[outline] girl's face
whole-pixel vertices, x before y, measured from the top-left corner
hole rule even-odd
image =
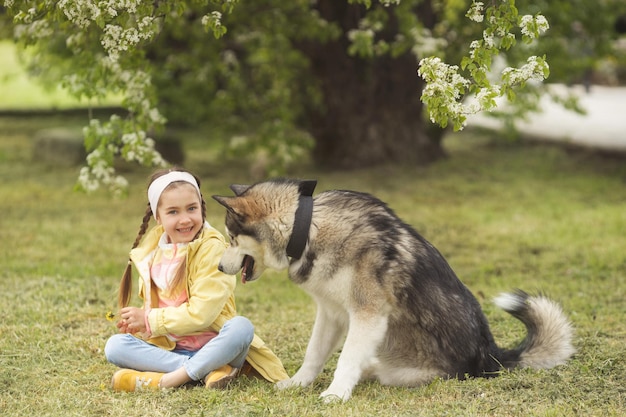
[[[186,243],[191,242],[203,225],[201,202],[196,189],[190,184],[176,184],[161,193],[157,210],[157,223],[162,225],[169,239],[169,243]]]

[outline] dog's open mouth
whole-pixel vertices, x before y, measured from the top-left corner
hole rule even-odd
[[[247,255],[245,255],[243,260],[242,263],[242,270],[241,275],[242,283],[244,284],[251,279],[251,278],[253,274],[254,264],[254,260],[251,256]]]

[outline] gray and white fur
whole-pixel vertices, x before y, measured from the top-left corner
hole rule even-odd
[[[418,386],[438,377],[489,377],[498,375],[501,370],[519,367],[550,368],[565,363],[574,352],[572,327],[559,305],[543,296],[531,296],[521,291],[501,295],[495,300],[497,305],[524,323],[528,334],[520,345],[510,350],[497,347],[478,301],[458,278],[440,252],[413,228],[399,219],[386,204],[369,194],[340,190],[325,191],[315,196],[307,244],[301,257],[297,259],[288,257],[285,250],[291,236],[302,185],[300,180],[276,179],[249,186],[232,186],[236,196],[213,196],[227,211],[225,224],[231,243],[221,259],[220,269],[233,275],[242,270],[243,282],[256,280],[267,267],[277,270],[288,268],[290,279],[310,294],[317,304],[316,318],[302,366],[290,379],[278,383],[279,388],[310,385],[322,370],[330,355],[343,345],[332,383],[321,395],[326,401],[349,399],[356,384],[363,379],[374,378],[388,386]]]

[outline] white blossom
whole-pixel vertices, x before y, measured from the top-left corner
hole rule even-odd
[[[528,81],[542,81],[545,79],[544,70],[548,69],[548,64],[543,60],[539,60],[538,56],[532,56],[527,59],[527,63],[519,68],[506,67],[502,72],[502,76],[504,80],[508,80],[508,83],[512,85],[524,83]]]
[[[67,19],[82,29],[86,28],[101,15],[101,11],[96,2],[85,0],[60,0],[57,4],[58,8],[63,11]]]
[[[447,44],[446,40],[442,38],[438,38],[434,37],[429,29],[425,28],[412,28],[410,31],[413,41],[413,45],[411,50],[413,55],[420,58],[426,56],[433,55],[444,48]]]
[[[118,25],[112,24],[108,24],[104,27],[103,34],[101,38],[101,44],[108,54],[111,60],[115,61],[119,60],[120,54],[122,52],[131,50],[139,43],[143,40],[150,39],[153,35],[153,31],[147,29],[143,22],[142,25],[142,30],[132,27],[125,29]]]
[[[483,110],[490,110],[496,107],[495,98],[501,96],[501,89],[499,85],[493,85],[489,87],[484,87],[480,89],[476,95],[476,99],[478,103],[478,107],[477,110],[472,112],[472,114],[477,113]]]
[[[209,25],[212,22],[221,22],[222,15],[221,13],[217,11],[213,11],[213,12],[203,16],[201,20],[202,25],[205,26]]]
[[[438,57],[429,57],[421,60],[419,65],[418,74],[426,81],[426,85],[422,93],[422,100],[426,102],[435,101],[440,105],[437,106],[440,110],[429,108],[430,118],[433,123],[441,123],[443,119],[447,120],[450,116],[456,119],[463,119],[462,115],[468,111],[467,107],[461,103],[459,101],[470,85],[470,81],[465,78],[458,73],[458,66],[452,66],[445,63]]]
[[[96,158],[91,158],[95,163],[86,167],[81,168],[79,175],[78,184],[87,192],[93,192],[99,189],[101,185],[107,186],[114,194],[119,195],[123,193],[128,188],[128,183],[126,179],[115,174],[115,170],[103,161]]]
[[[532,39],[536,38],[536,36],[546,32],[549,28],[549,25],[546,19],[543,15],[538,15],[534,16],[530,15],[525,15],[521,17],[519,26],[523,35],[527,36]]]
[[[21,38],[23,37],[33,39],[41,39],[49,37],[54,34],[54,30],[50,26],[49,22],[44,20],[36,20],[29,24],[16,26],[14,34],[16,38]]]
[[[82,167],[79,174],[78,180],[78,184],[87,192],[93,192],[97,190],[100,185],[99,181],[95,179],[93,175],[92,176],[88,167]]]
[[[348,32],[348,38],[349,40],[354,42],[356,39],[361,38],[374,39],[375,33],[372,29],[353,29]]]
[[[401,1],[402,0],[379,0],[379,1],[384,7],[388,7],[392,5],[399,5]]]
[[[535,18],[536,23],[540,34],[545,33],[549,28],[549,24],[546,18],[542,15],[537,15]]]
[[[469,54],[470,58],[475,59],[476,57],[476,52],[479,47],[480,49],[481,43],[481,42],[477,40],[473,40],[470,44],[470,50]]]
[[[165,118],[163,116],[155,106],[154,108],[150,108],[147,112],[149,120],[154,123],[157,124],[161,124],[166,122]]]
[[[485,47],[489,48],[493,48],[494,46],[494,36],[493,34],[486,31],[483,31],[483,38],[485,42]]]
[[[475,22],[482,22],[484,18],[483,12],[484,10],[484,3],[482,2],[476,2],[474,1],[471,6],[466,15],[469,19]]]

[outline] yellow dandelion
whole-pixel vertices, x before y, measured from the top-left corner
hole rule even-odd
[[[105,316],[105,318],[109,321],[113,321],[115,317],[115,315],[112,311],[108,311]]]

